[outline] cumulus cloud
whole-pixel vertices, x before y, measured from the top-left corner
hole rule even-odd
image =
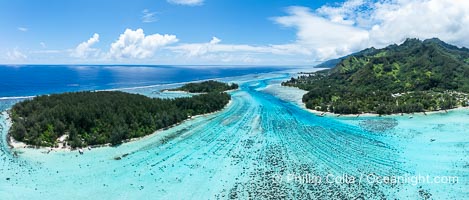
[[[145,8],[142,12],[142,22],[145,23],[149,23],[157,21],[156,16],[156,12],[150,12],[150,10],[146,9]]]
[[[99,34],[95,33],[94,34],[91,38],[86,41],[81,43],[73,50],[72,51],[70,55],[73,57],[82,58],[87,58],[91,56],[95,56],[96,57],[99,50],[97,49],[92,48],[92,47],[95,43],[99,42]]]
[[[332,21],[314,14],[310,9],[303,7],[290,7],[287,11],[289,16],[275,18],[275,21],[283,26],[297,28],[297,38],[296,45],[309,49],[314,55],[320,59],[324,59],[348,53],[354,50],[362,48],[369,37],[368,32],[359,28],[343,23],[343,19],[341,22],[332,22]]]
[[[220,39],[216,37],[212,37],[212,40],[208,43],[213,44],[217,44],[221,42],[221,40]]]
[[[213,37],[211,41],[206,43],[198,43],[182,44],[174,47],[170,47],[167,49],[170,49],[176,52],[182,53],[190,57],[192,57],[201,56],[214,51],[218,51],[216,49],[218,45],[216,45],[222,41],[218,37]]]
[[[469,46],[469,40],[466,39],[469,34],[469,1],[461,0],[417,0],[413,1],[407,0],[400,0],[391,3],[385,2],[376,3],[374,8],[373,19],[377,22],[372,27],[370,31],[371,39],[375,44],[382,45],[391,42],[397,42],[407,37],[412,37],[424,39],[427,38],[437,37],[447,42],[462,46]]]
[[[16,48],[14,50],[10,51],[7,52],[7,58],[12,61],[19,61],[24,60],[28,57],[26,55],[21,52]]]
[[[183,5],[187,5],[191,6],[202,5],[204,1],[205,0],[167,0],[169,3]]]
[[[37,54],[56,54],[64,52],[63,50],[33,50],[35,51],[31,51],[28,53]]]
[[[166,48],[178,53],[180,53],[189,57],[213,57],[225,54],[225,53],[240,54],[279,54],[286,55],[298,53],[304,54],[308,54],[307,50],[299,46],[294,44],[276,45],[272,45],[256,46],[244,44],[221,44],[221,39],[216,37],[212,37],[211,41],[204,43],[195,43],[181,44],[176,46],[168,47]],[[250,60],[253,60],[250,56]]]
[[[108,55],[109,58],[115,58],[119,59],[124,58],[133,58],[142,59],[151,57],[157,49],[179,41],[175,35],[171,35],[165,34],[166,35],[154,34],[145,36],[145,35],[142,29],[132,30],[127,28],[124,33],[120,35],[119,39],[113,43],[111,45]]]
[[[297,32],[297,41],[293,45],[304,48],[309,51],[319,59],[327,59],[342,56],[371,46],[382,47],[392,43],[399,43],[409,37],[423,39],[437,37],[445,41],[462,46],[468,46],[469,42],[466,38],[469,33],[469,1],[459,0],[380,0],[376,1],[366,0],[349,0],[334,6],[327,5],[315,10],[304,7],[291,7],[287,9],[288,16],[273,18],[276,22],[284,26],[295,28]]]
[[[372,5],[371,0],[349,0],[338,6],[323,6],[316,10],[317,14],[322,17],[324,17],[333,22],[341,24],[350,25],[362,25],[358,22],[363,22],[362,20],[366,21],[365,17],[368,12],[367,8]]]

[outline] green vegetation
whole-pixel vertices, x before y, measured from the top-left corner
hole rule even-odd
[[[198,83],[191,83],[185,84],[185,85],[178,88],[172,89],[174,91],[184,91],[194,93],[201,93],[216,92],[220,92],[229,90],[238,89],[238,85],[233,83],[231,85],[224,83],[211,80],[207,81],[206,81]]]
[[[41,96],[21,102],[12,107],[11,114],[13,124],[9,134],[18,141],[37,146],[56,146],[58,138],[65,134],[68,135],[67,143],[73,147],[78,147],[110,143],[115,145],[125,140],[150,134],[159,129],[168,127],[189,118],[189,116],[208,113],[222,109],[230,101],[230,95],[217,91],[185,98],[167,99],[153,99],[140,95],[114,91],[92,92],[82,92],[58,94],[47,96]]]
[[[282,83],[282,85],[298,87],[309,92],[303,96],[303,101],[309,109],[345,114],[372,113],[383,114],[420,112],[454,108],[458,106],[468,106],[469,80],[469,49],[456,47],[445,43],[436,38],[423,41],[415,39],[409,39],[400,45],[392,45],[382,49],[370,48],[343,58],[334,68],[321,71],[298,77]]]

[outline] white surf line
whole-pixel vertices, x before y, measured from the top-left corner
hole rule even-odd
[[[18,96],[16,97],[0,97],[0,100],[11,100],[20,99],[24,99],[33,98],[37,96]]]
[[[107,89],[97,90],[91,90],[94,91],[112,91],[129,90],[142,89],[155,87],[162,86],[171,86],[185,84],[191,83],[195,83],[207,81],[212,80],[219,80],[231,78],[235,78],[248,76],[257,75],[263,75],[275,73],[280,73],[285,71],[283,70],[281,71],[275,71],[271,72],[259,73],[258,74],[254,73],[237,76],[231,76],[215,78],[211,78],[198,80],[189,81],[170,83],[166,83],[158,84],[143,86],[130,87],[118,88]]]
[[[87,90],[71,91],[67,91],[70,92],[75,92],[92,91],[96,92],[103,91],[112,91],[129,90],[142,89],[155,87],[162,86],[168,86],[179,85],[183,84],[194,83],[212,80],[219,80],[231,78],[235,78],[248,76],[257,75],[264,75],[276,73],[287,73],[285,72],[289,70],[282,70],[278,71],[269,72],[261,73],[257,73],[259,74],[254,73],[237,76],[231,76],[215,78],[204,79],[198,80],[188,81],[182,82],[170,83],[164,84],[166,83],[143,86],[129,87],[120,88],[116,88],[97,90]],[[8,100],[23,99],[27,99],[32,98],[43,95],[52,95],[50,94],[40,94],[42,95],[26,96],[6,97],[0,97],[0,100]],[[60,92],[63,93],[67,93],[65,92]],[[230,82],[234,82],[236,81],[232,81]]]

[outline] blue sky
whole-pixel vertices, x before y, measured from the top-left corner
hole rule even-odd
[[[148,0],[123,1],[107,0],[51,0],[47,1],[25,0],[1,0],[0,5],[0,63],[9,64],[163,64],[234,64],[265,65],[311,65],[320,61],[341,56],[371,46],[381,47],[393,43],[398,43],[409,37],[426,38],[437,37],[460,46],[468,46],[465,38],[469,33],[468,27],[469,21],[469,6],[467,1],[451,0],[397,0],[393,1],[349,0],[345,1],[299,0]],[[432,20],[433,24],[423,23]]]

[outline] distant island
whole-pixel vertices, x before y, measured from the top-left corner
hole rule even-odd
[[[63,138],[69,147],[73,148],[110,143],[114,145],[129,139],[141,137],[152,133],[159,129],[167,128],[193,116],[212,112],[222,109],[230,101],[231,96],[223,91],[239,87],[235,84],[229,84],[213,81],[208,81],[197,83],[190,83],[178,89],[201,93],[203,94],[188,97],[172,99],[164,99],[150,98],[142,95],[132,94],[116,91],[82,92],[47,95],[40,96],[16,104],[9,112],[13,123],[9,133],[14,139],[33,146],[56,147],[59,138]]]
[[[217,92],[221,92],[231,90],[238,89],[238,85],[233,83],[232,84],[228,84],[212,80],[202,82],[198,83],[189,83],[177,88],[172,89],[169,91],[183,91],[193,93],[202,93]]]
[[[292,86],[309,91],[301,98],[307,108],[325,112],[344,114],[374,113],[379,114],[408,113],[443,110],[469,105],[469,49],[456,47],[435,38],[422,41],[415,39],[407,39],[402,45],[391,45],[382,49],[369,48],[342,58],[337,62],[334,68],[303,75],[282,83],[285,86]]]

